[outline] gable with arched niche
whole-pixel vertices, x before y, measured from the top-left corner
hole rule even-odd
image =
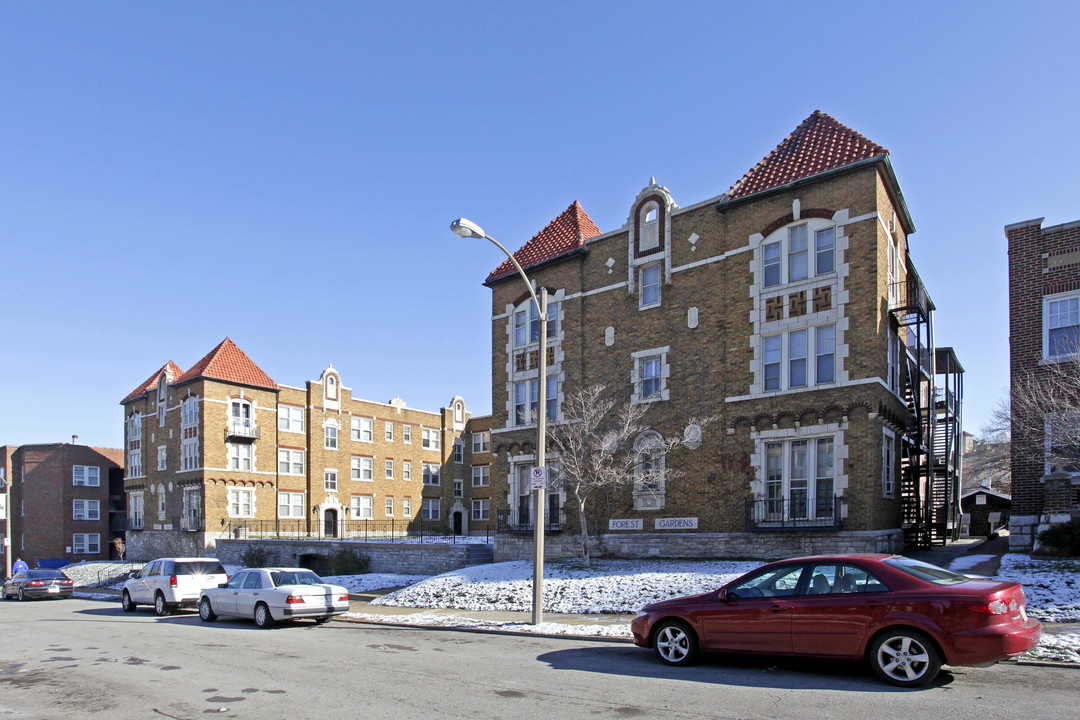
[[[658,185],[653,177],[650,183],[636,197],[627,221],[628,237],[628,293],[639,295],[639,307],[643,309],[658,306],[661,301],[661,286],[671,283],[671,213],[680,207],[675,203],[666,187]]]
[[[331,363],[323,372],[320,376],[319,381],[322,387],[322,396],[323,406],[325,410],[340,410],[341,384],[339,373],[335,370]]]

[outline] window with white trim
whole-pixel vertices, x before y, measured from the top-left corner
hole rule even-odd
[[[1067,294],[1043,297],[1043,337],[1044,359],[1051,360],[1075,357],[1080,349],[1080,293]]]
[[[394,517],[394,497],[386,497],[384,504],[384,513],[386,517]]]
[[[663,442],[661,436],[656,431],[645,431],[635,439],[634,446],[636,461],[634,470],[635,480],[633,491],[634,508],[640,510],[656,510],[664,508],[666,491],[665,472],[666,459],[663,453]]]
[[[282,518],[303,518],[306,516],[305,509],[305,497],[304,493],[292,492],[278,492],[278,516]]]
[[[490,500],[486,499],[474,499],[472,502],[472,519],[477,521],[490,520]]]
[[[373,432],[374,420],[370,418],[353,417],[351,421],[352,439],[360,442],[373,443]]]
[[[338,427],[329,424],[324,426],[324,448],[330,450],[338,450]]]
[[[374,458],[353,456],[351,459],[351,476],[353,480],[362,481],[373,481],[374,477],[373,473],[374,463]]]
[[[412,430],[411,426],[407,425],[403,425],[402,430],[402,439],[403,443],[407,444],[411,444]]]
[[[199,410],[198,399],[192,395],[183,400],[181,407],[181,427],[188,427],[198,424],[199,414]]]
[[[812,327],[761,337],[762,377],[762,390],[767,391],[783,390],[835,382],[835,325]],[[809,365],[809,343],[812,339],[814,344],[813,369]]]
[[[440,484],[440,466],[436,464],[423,463],[422,466],[423,480],[423,484],[435,486]]]
[[[412,502],[411,498],[407,497],[402,499],[402,503],[403,517],[407,518],[411,518],[412,514]]]
[[[166,516],[167,504],[167,499],[164,484],[159,484],[157,488],[158,510],[158,519],[164,521]]]
[[[888,387],[895,394],[899,395],[900,389],[900,367],[901,351],[898,332],[894,328],[890,326],[887,332],[888,354]]]
[[[781,240],[761,244],[761,286],[767,288],[800,281],[834,272],[836,267],[836,230],[834,225],[824,220],[813,220],[788,226]],[[782,262],[786,255],[787,262]]]
[[[279,449],[278,454],[278,470],[279,474],[288,475],[304,475],[305,462],[304,461],[304,451],[297,449]]]
[[[815,274],[820,275],[835,271],[835,227],[821,228],[815,232]]]
[[[834,514],[835,462],[834,437],[825,437],[798,439],[765,443],[765,520],[832,520]]]
[[[422,505],[421,520],[439,520],[441,513],[441,503],[439,498],[422,498]]]
[[[96,466],[73,465],[73,486],[79,486],[100,487],[100,468]]]
[[[159,446],[157,455],[158,461],[157,467],[158,471],[163,471],[167,470],[167,446]]]
[[[72,546],[73,554],[95,554],[100,553],[100,533],[75,533],[73,536],[73,542]]]
[[[386,459],[384,462],[384,475],[385,479],[394,479],[394,459]]]
[[[141,465],[141,450],[132,450],[128,452],[127,467],[128,477],[141,477],[143,473]]]
[[[374,498],[368,495],[360,496],[354,495],[351,499],[351,509],[353,517],[360,520],[372,520],[374,515],[373,510],[373,504]]]
[[[464,484],[462,479],[453,479],[453,497],[458,498],[462,498],[464,494],[463,492]]]
[[[324,469],[324,489],[328,492],[336,492],[338,488],[338,474],[336,469]]]
[[[145,506],[144,493],[141,491],[130,493],[130,499],[129,514],[131,529],[138,530],[143,528],[144,508]]]
[[[430,450],[441,450],[441,431],[436,429],[430,429],[422,428],[422,448]]]
[[[490,485],[490,466],[486,465],[481,466],[474,466],[472,469],[472,487],[485,487]]]
[[[661,263],[651,263],[640,268],[640,281],[639,308],[647,308],[659,306],[661,302]]]
[[[479,432],[474,432],[472,436],[473,454],[490,452],[490,431],[481,431]]]
[[[1044,421],[1044,440],[1045,462],[1044,470],[1046,474],[1057,471],[1069,472],[1075,480],[1080,478],[1080,415],[1067,413],[1047,415]]]
[[[191,437],[183,437],[181,444],[181,471],[188,471],[196,469],[198,465],[198,454],[199,444],[198,435]],[[195,428],[186,428],[181,432],[185,433]]]
[[[234,517],[249,518],[254,517],[254,507],[255,501],[254,490],[250,488],[240,488],[234,487],[228,489],[227,495],[229,516]]]
[[[403,470],[403,480],[408,481],[412,481],[411,470],[411,461],[406,460],[402,462]]]
[[[394,438],[394,423],[390,421],[386,421],[384,424],[384,437],[385,441],[389,442],[393,442]]]
[[[100,501],[95,499],[73,499],[73,520],[100,520]]]
[[[244,472],[252,470],[253,452],[253,445],[248,443],[227,443],[228,469]]]
[[[283,432],[302,433],[305,431],[305,419],[304,408],[294,406],[278,404],[278,429]]]
[[[455,439],[453,442],[453,462],[460,464],[464,462],[464,445],[462,439]]]

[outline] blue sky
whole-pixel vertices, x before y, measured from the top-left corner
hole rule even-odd
[[[480,284],[502,258],[489,242],[458,240],[447,227],[465,215],[513,250],[577,199],[604,232],[621,227],[637,192],[654,176],[685,206],[719,195],[817,108],[888,148],[918,231],[910,240],[914,260],[937,306],[936,341],[955,347],[966,371],[966,428],[976,431],[1008,383],[1006,224],[1044,216],[1048,225],[1080,219],[1075,171],[1079,165],[1076,3],[882,3],[552,2],[95,2],[4,3],[0,8],[0,239],[4,341],[0,356],[0,444],[67,441],[118,447],[122,444],[121,398],[169,359],[186,369],[228,335],[280,384],[302,385],[332,362],[358,397],[436,409],[460,393],[474,413],[490,412],[490,292]]]

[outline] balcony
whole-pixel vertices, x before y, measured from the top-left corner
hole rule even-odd
[[[497,532],[511,534],[532,534],[535,529],[530,517],[520,522],[511,510],[498,510],[497,515]],[[563,513],[561,509],[550,509],[545,515],[544,533],[548,534],[561,532],[563,521]]]
[[[747,531],[754,531],[838,530],[842,528],[840,498],[834,497],[820,499],[813,508],[804,500],[787,498],[775,499],[758,499],[747,501],[745,509]],[[814,516],[810,517],[811,509]]]
[[[226,442],[231,441],[247,441],[254,442],[260,438],[260,427],[253,422],[237,421],[231,421],[227,423],[224,434]]]

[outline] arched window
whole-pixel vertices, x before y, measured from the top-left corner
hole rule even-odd
[[[659,221],[659,204],[655,201],[649,201],[643,205],[639,213],[639,252],[657,248],[660,244]]]
[[[634,493],[634,509],[663,509],[666,489],[665,475],[666,463],[663,440],[659,433],[650,430],[639,434],[634,443],[634,451],[636,456]]]

